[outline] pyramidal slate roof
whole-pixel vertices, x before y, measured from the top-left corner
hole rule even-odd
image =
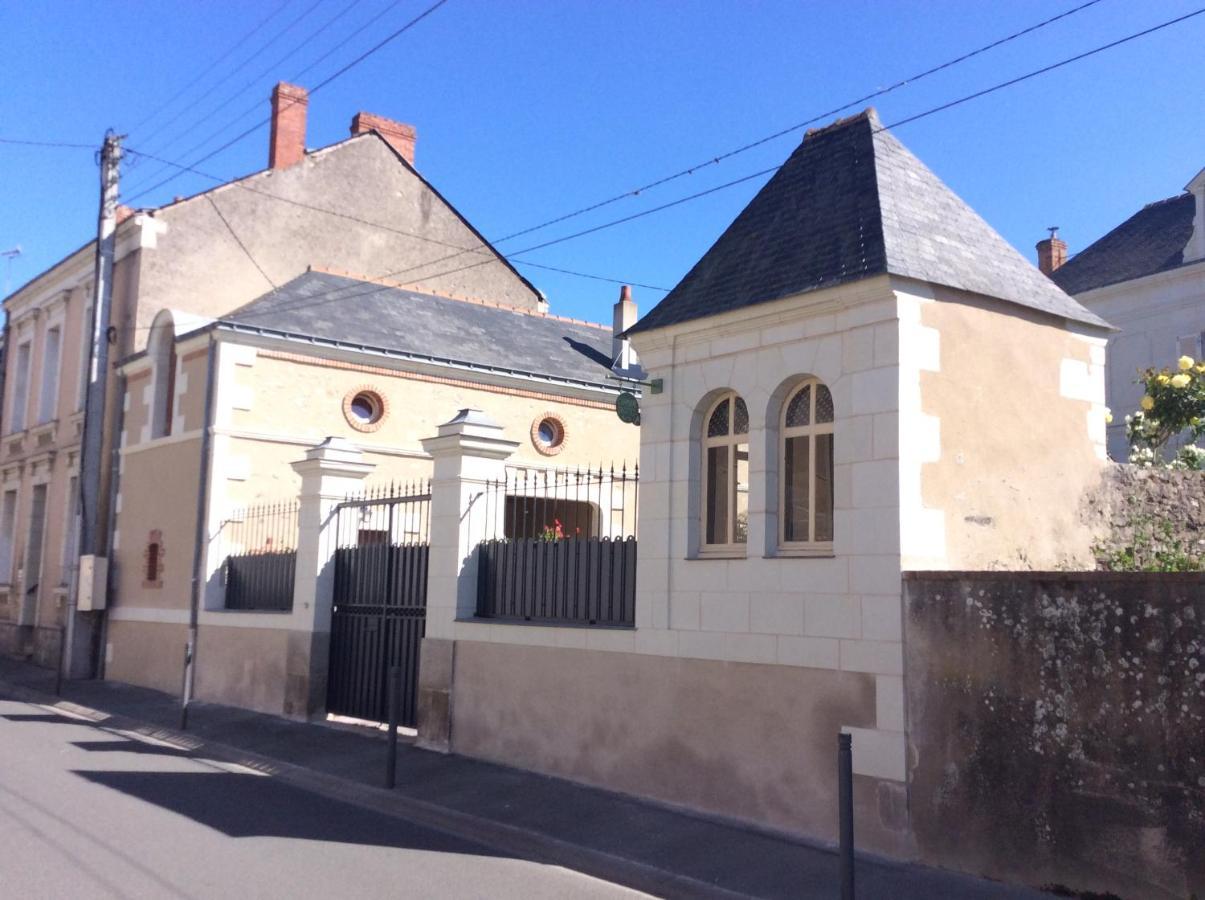
[[[680,283],[630,331],[638,333],[887,273],[918,279],[993,297],[1094,326],[1109,327],[1039,272],[881,125],[873,108],[808,134],[801,144]]]
[[[318,271],[309,271],[220,319],[223,323],[302,338],[317,338],[356,348],[391,352],[453,365],[616,388],[611,369],[612,328],[489,304],[427,294]]]
[[[1150,204],[1073,257],[1050,276],[1053,281],[1069,294],[1078,294],[1101,287],[1146,276],[1183,265],[1184,250],[1192,234],[1196,199],[1192,193],[1185,193]]]

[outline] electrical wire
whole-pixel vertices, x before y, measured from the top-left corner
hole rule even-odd
[[[64,142],[37,140],[31,140],[0,137],[0,144],[37,147],[97,150],[96,144],[91,144]]]
[[[449,0],[437,0],[435,2],[394,32],[337,70],[309,91],[310,97],[374,54],[419,23],[445,4]],[[198,165],[212,158],[267,125],[272,120],[268,118],[249,128],[199,159],[192,162],[191,165]],[[181,175],[182,171],[176,173],[140,191],[129,199],[135,200],[167,184]]]
[[[273,18],[281,12],[293,0],[285,0],[260,21],[248,32],[241,37],[238,41],[210,63],[202,72],[189,81],[169,98],[144,117],[130,129],[128,133],[133,134],[156,117],[159,113],[168,108],[185,94],[189,89],[202,80],[220,64],[257,33]]]
[[[242,251],[271,287],[274,293],[278,287],[255,258],[226,218],[217,204],[212,194],[205,194],[206,198],[225,227]]]
[[[352,32],[329,48],[322,55],[287,78],[290,83],[297,84],[303,76],[315,68],[344,46],[401,4],[405,0],[393,0]],[[229,120],[203,141],[180,155],[187,156],[211,144],[235,126],[257,113],[261,108],[263,100],[256,100],[236,116]],[[162,168],[156,171],[155,176],[164,170]],[[147,181],[152,179],[148,176]]]
[[[351,0],[334,15],[292,47],[281,57],[270,64],[239,88],[225,100],[190,126],[190,130],[162,147],[160,153],[200,127],[225,110],[238,97],[244,95],[261,83],[262,79],[278,69],[286,61],[323,33],[337,21],[351,12],[362,0]],[[228,123],[215,134],[211,134],[180,153],[182,157],[187,157],[209,144],[233,123]],[[147,175],[148,181],[158,177],[165,170],[161,169]],[[257,100],[251,109],[258,110],[262,101]],[[242,113],[235,120],[243,118]]]

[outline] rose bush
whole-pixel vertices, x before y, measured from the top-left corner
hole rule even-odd
[[[1130,463],[1143,466],[1161,464],[1177,468],[1205,470],[1205,449],[1197,444],[1205,434],[1205,362],[1198,362],[1188,356],[1181,356],[1175,369],[1148,369],[1140,374],[1139,382],[1146,389],[1138,411],[1126,417],[1126,432],[1131,446]],[[1169,458],[1165,448],[1169,441],[1182,435],[1187,439]]]

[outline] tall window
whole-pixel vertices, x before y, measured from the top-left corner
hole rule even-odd
[[[703,548],[708,549],[744,547],[747,542],[749,453],[748,439],[749,417],[745,401],[734,393],[728,393],[714,404],[704,419],[702,440],[703,452]]]
[[[13,580],[13,567],[15,532],[17,500],[17,493],[14,489],[4,492],[3,497],[0,501],[0,583],[11,584]]]
[[[18,346],[15,361],[14,382],[9,432],[18,432],[25,430],[28,401],[30,371],[31,343],[27,341]]]
[[[62,329],[58,325],[47,330],[45,340],[42,366],[41,383],[37,423],[42,424],[51,421],[56,418],[57,409]]]
[[[805,382],[788,397],[782,413],[781,495],[780,542],[784,548],[815,549],[830,549],[833,538],[834,474],[834,453],[833,434],[834,408],[831,393],[825,385],[815,379]]]
[[[62,557],[60,569],[60,580],[62,584],[68,584],[71,570],[78,564],[77,553],[77,515],[79,508],[79,487],[78,476],[72,475],[69,480]]]
[[[174,328],[171,319],[157,316],[148,343],[148,353],[153,361],[153,405],[150,411],[151,421],[151,438],[157,438],[171,435],[174,411],[175,373],[177,362]]]

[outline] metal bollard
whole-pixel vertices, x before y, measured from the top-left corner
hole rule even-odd
[[[851,735],[842,733],[838,735],[839,822],[841,889],[841,900],[854,900],[855,894],[852,763],[852,742]]]
[[[395,788],[397,753],[397,736],[400,716],[402,671],[400,666],[392,666],[389,671],[388,692],[388,746],[386,766],[385,788],[390,789]]]

